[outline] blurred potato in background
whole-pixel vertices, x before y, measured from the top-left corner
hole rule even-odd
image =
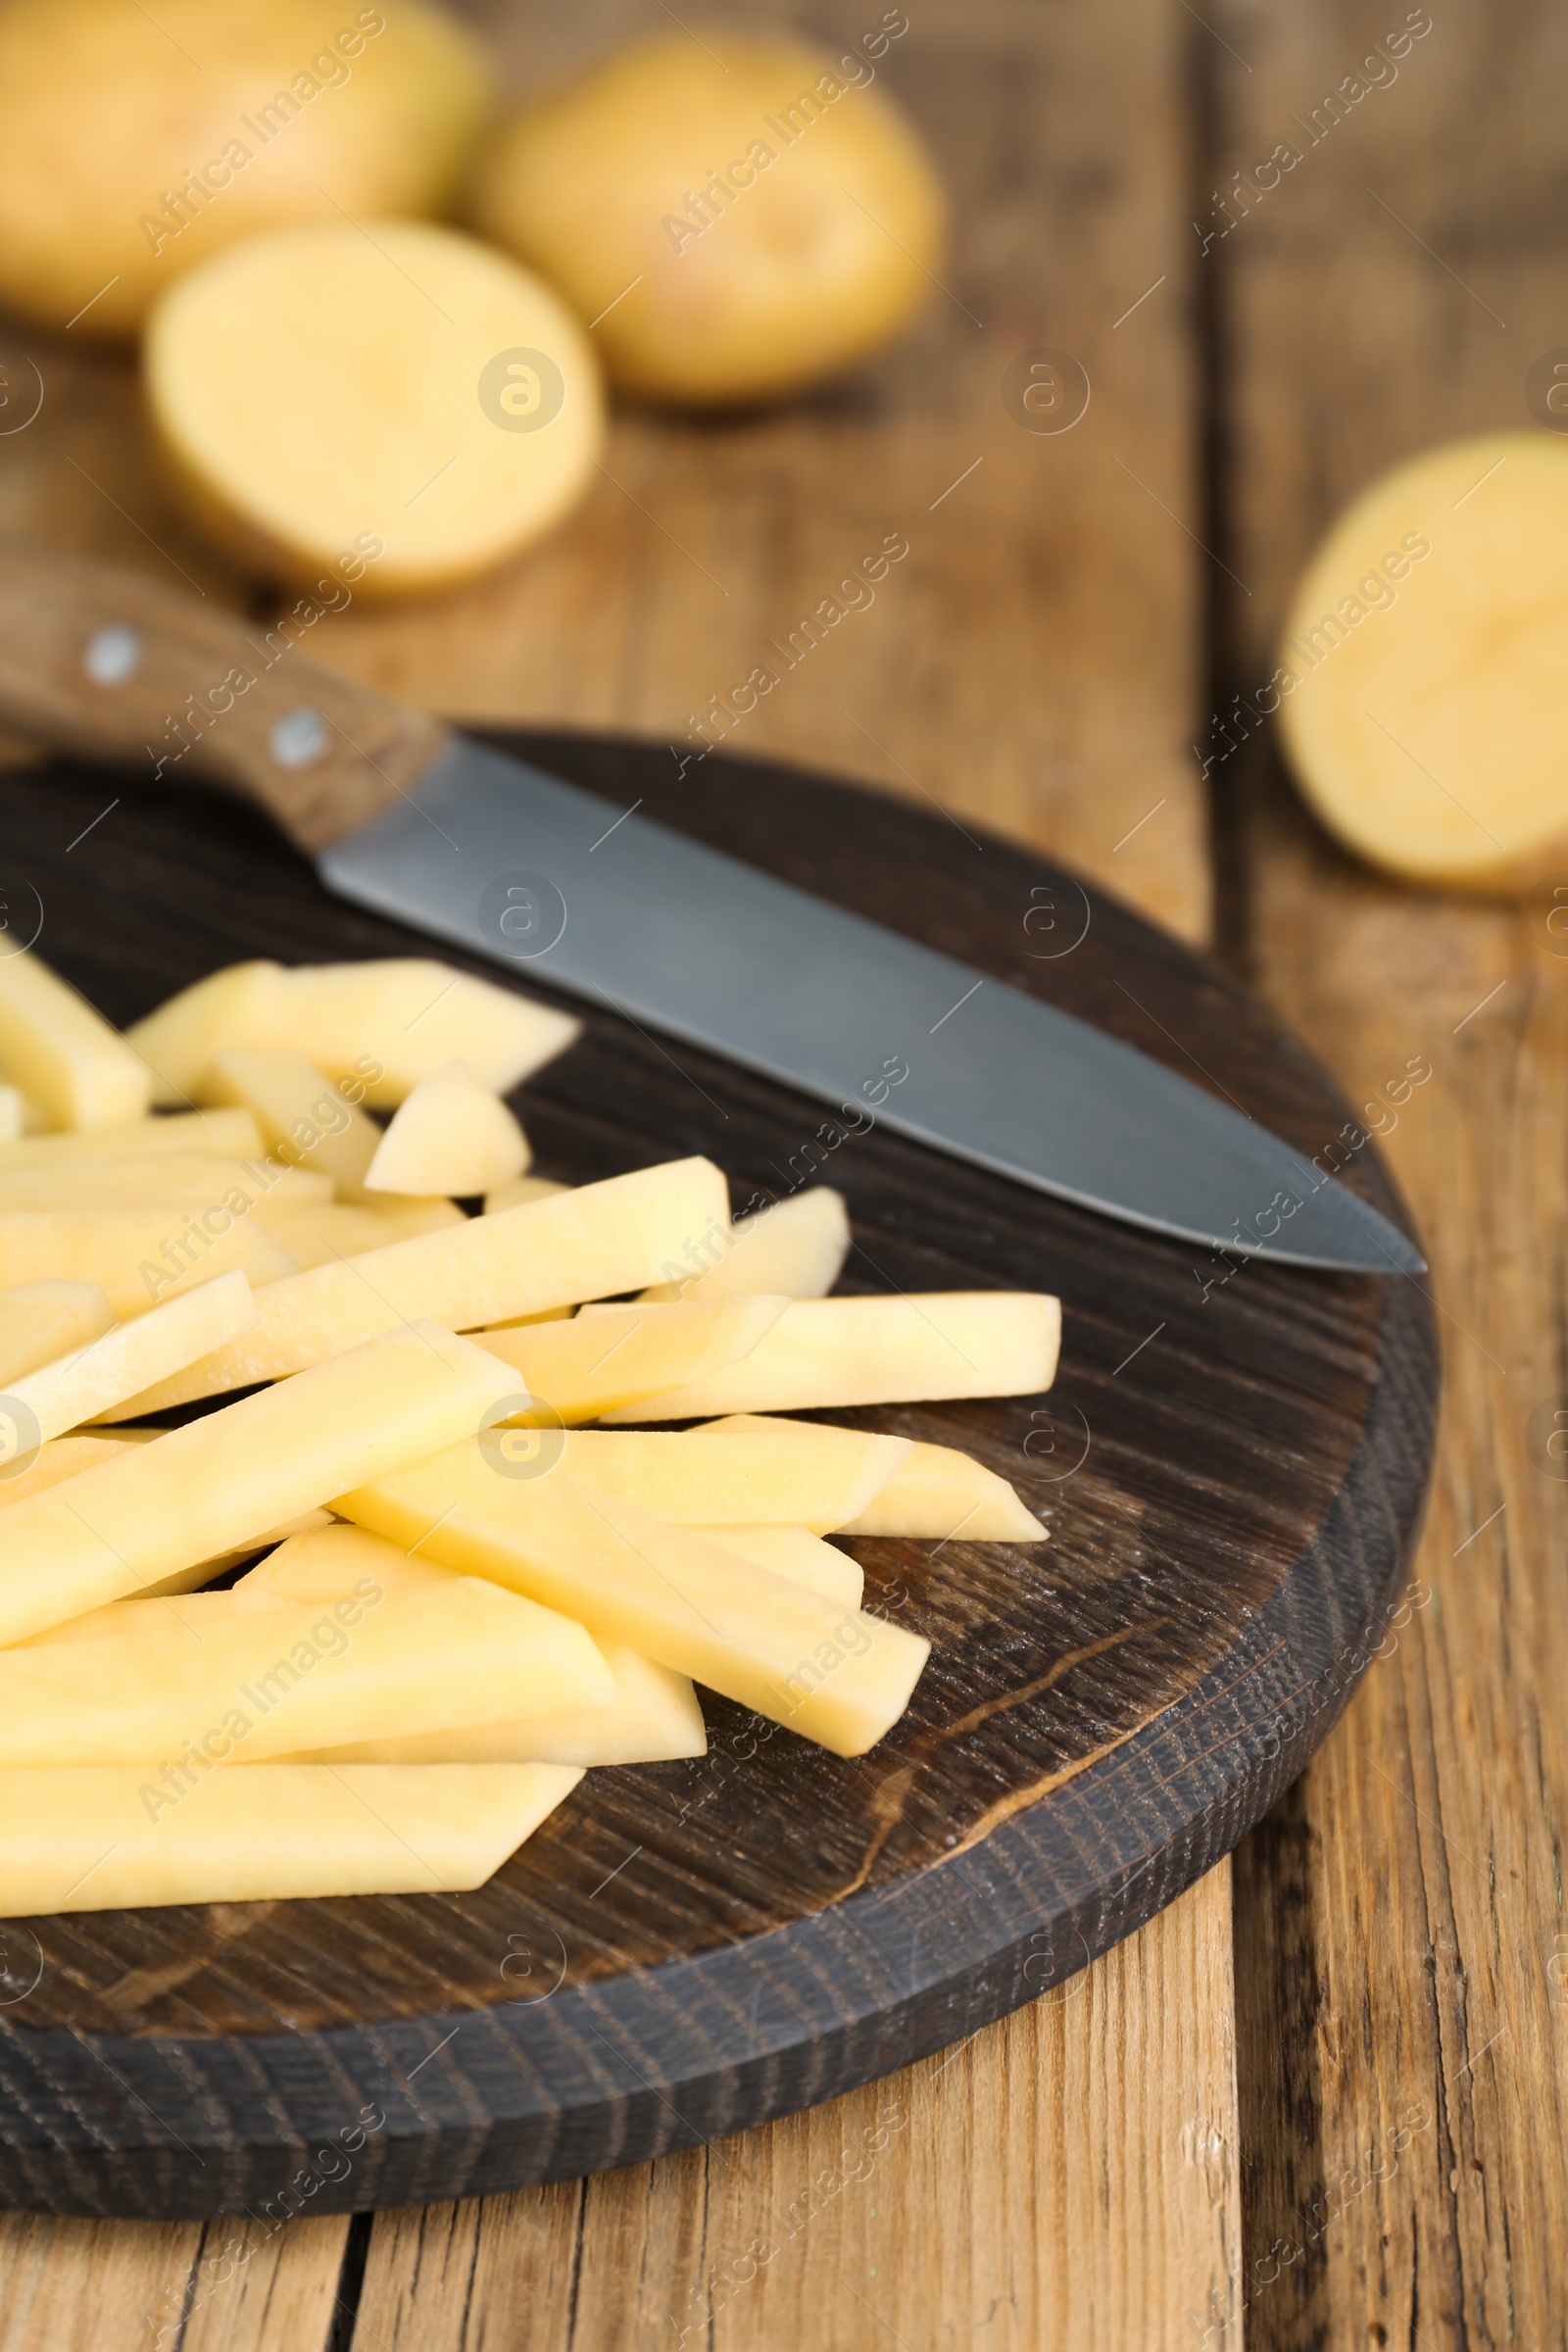
[[[742,40],[717,30],[671,33],[618,52],[568,87],[524,108],[506,124],[476,178],[472,211],[481,229],[550,277],[588,322],[612,383],[649,399],[695,406],[738,405],[785,395],[857,364],[902,330],[929,292],[944,245],[944,203],[934,169],[914,129],[874,84],[880,59],[908,23],[897,9],[845,51],[815,50],[789,39]]]
[[[483,50],[457,22],[416,0],[160,0],[151,14],[131,0],[5,0],[0,19],[0,299],[40,321],[107,339],[133,335],[154,299],[187,270],[257,230],[299,222],[429,215],[446,209],[493,105]]]

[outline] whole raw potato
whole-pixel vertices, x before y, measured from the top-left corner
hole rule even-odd
[[[154,299],[189,268],[257,230],[301,221],[428,215],[446,207],[491,106],[487,65],[467,31],[417,0],[159,0],[150,12],[131,0],[0,0],[0,300],[43,321],[106,340],[133,334]]]
[[[878,31],[842,55],[776,40],[747,41],[705,29],[700,40],[675,32],[619,53],[568,89],[525,109],[506,125],[472,198],[479,225],[551,277],[589,323],[612,380],[643,396],[699,407],[757,401],[790,392],[859,362],[902,329],[930,291],[943,247],[944,202],[930,160],[905,117],[872,83],[892,31]],[[894,10],[884,25],[906,24]]]

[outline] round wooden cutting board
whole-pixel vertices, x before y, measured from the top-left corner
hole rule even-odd
[[[337,2210],[455,2197],[610,2168],[764,2122],[952,2043],[1071,1974],[1163,1906],[1234,1845],[1319,1744],[1384,1637],[1428,1483],[1438,1384],[1433,1323],[1422,1286],[1235,1262],[1085,1213],[878,1129],[849,1139],[807,1098],[592,1011],[583,1042],[518,1096],[541,1172],[580,1182],[695,1152],[712,1155],[737,1189],[789,1192],[808,1166],[847,1195],[856,1233],[845,1289],[1040,1288],[1064,1299],[1062,1371],[1051,1396],[825,1416],[965,1446],[1014,1483],[1052,1531],[1045,1546],[858,1540],[868,1606],[930,1636],[934,1653],[907,1716],[869,1756],[845,1762],[710,1698],[707,1759],[593,1773],[492,1882],[470,1895],[217,1905],[0,1922],[0,2202],[63,2212],[158,2216]],[[1305,1051],[1213,966],[1032,854],[814,775],[713,758],[680,777],[667,746],[540,736],[497,739],[562,773],[1081,1014],[1238,1103],[1311,1155],[1337,1137],[1347,1181],[1397,1219],[1403,1215],[1374,1149]],[[120,1023],[220,963],[261,955],[291,962],[450,951],[332,900],[262,817],[217,794],[69,767],[0,783],[0,882],[42,898],[41,953]]]

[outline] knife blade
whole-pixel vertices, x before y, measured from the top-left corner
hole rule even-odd
[[[1423,1272],[1421,1253],[1387,1218],[1243,1111],[1128,1045],[1020,990],[519,760],[449,732],[439,721],[312,664],[283,625],[266,632],[105,565],[15,544],[0,549],[0,717],[51,743],[122,759],[145,748],[154,770],[232,784],[268,806],[337,894],[838,1106],[866,1104],[887,1127],[1042,1192],[1210,1250],[1313,1268],[1382,1274]]]

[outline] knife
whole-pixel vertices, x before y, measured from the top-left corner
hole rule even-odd
[[[0,547],[0,719],[35,740],[121,762],[146,759],[148,775],[225,783],[264,805],[335,893],[840,1106],[868,1102],[887,1126],[1048,1194],[1211,1250],[1331,1270],[1418,1274],[1424,1259],[1392,1223],[1259,1124],[1142,1053],[1004,983],[447,728],[440,720],[313,664],[306,648],[324,607],[309,597],[269,628],[99,563],[13,542]]]

